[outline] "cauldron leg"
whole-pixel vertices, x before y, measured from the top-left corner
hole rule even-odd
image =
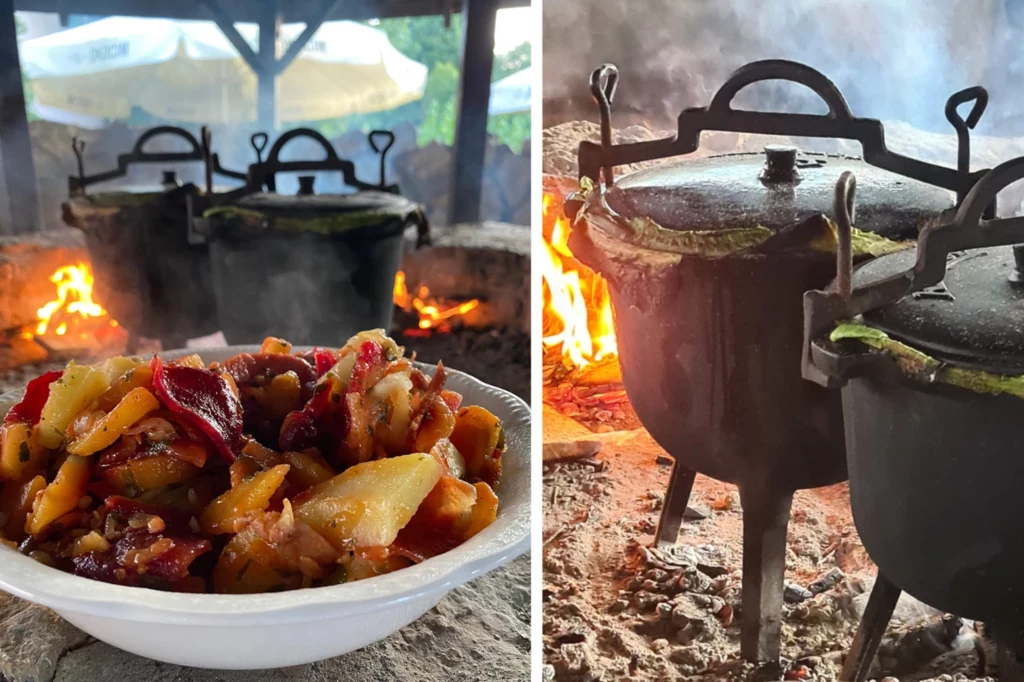
[[[845,682],[864,682],[867,678],[869,670],[901,593],[902,592],[879,572],[859,626],[839,679]]]
[[[658,527],[656,533],[655,540],[656,546],[669,545],[676,543],[696,475],[695,471],[683,465],[676,458]]]
[[[740,493],[743,510],[743,561],[741,655],[748,661],[761,662],[776,662],[780,656],[782,615],[786,546],[786,535],[792,500],[792,492],[765,488],[756,483],[750,486],[741,485]]]

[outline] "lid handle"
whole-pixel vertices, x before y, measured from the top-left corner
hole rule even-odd
[[[820,72],[804,64],[786,60],[761,60],[744,65],[735,71],[716,93],[711,102],[705,110],[685,110],[683,116],[692,113],[742,113],[755,114],[760,112],[742,112],[731,107],[733,100],[740,90],[755,83],[770,80],[785,80],[806,86],[817,94],[830,110],[826,116],[815,116],[815,118],[827,118],[845,122],[853,119],[848,103],[835,84]],[[800,114],[775,114],[782,116],[797,116]]]
[[[340,159],[328,140],[318,131],[308,128],[297,128],[284,133],[276,140],[268,153],[266,161],[256,163],[249,167],[248,184],[250,190],[256,191],[265,186],[269,192],[276,192],[276,174],[283,172],[316,171],[340,171],[345,184],[360,190],[378,190],[398,193],[397,186],[376,185],[363,182],[356,178],[354,165],[351,161]],[[280,161],[280,151],[291,141],[301,137],[311,138],[325,150],[325,157],[320,160]]]
[[[590,90],[593,98],[599,109],[601,121],[600,125],[602,150],[609,150],[612,144],[611,105],[615,95],[619,76],[617,67],[613,64],[607,63],[594,70],[591,75],[590,84]],[[603,167],[606,186],[612,186],[614,182],[614,167],[609,165]]]
[[[580,177],[587,177],[597,184],[601,168],[635,163],[694,153],[699,147],[701,134],[706,131],[714,131],[853,140],[861,143],[865,161],[885,170],[958,192],[967,190],[985,171],[980,171],[964,177],[956,170],[926,162],[892,152],[885,145],[883,124],[878,120],[854,117],[837,86],[820,72],[806,65],[786,60],[763,60],[750,63],[735,71],[715,95],[707,107],[686,109],[679,116],[677,134],[673,137],[621,145],[598,144],[586,141],[580,143],[578,161]],[[736,110],[731,105],[737,93],[746,86],[766,80],[784,80],[804,85],[816,93],[830,110],[825,115]]]

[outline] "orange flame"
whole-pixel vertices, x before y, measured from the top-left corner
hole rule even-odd
[[[561,330],[544,335],[543,343],[548,346],[560,346],[563,356],[579,367],[617,355],[617,343],[613,323],[611,304],[606,282],[589,268],[575,260],[568,244],[571,228],[569,221],[563,216],[556,216],[550,239],[545,239],[541,268],[545,293],[544,314],[546,330],[552,324]],[[550,219],[552,196],[546,193],[543,198],[543,215]],[[573,259],[571,263],[566,263],[566,259]]]
[[[39,321],[34,332],[38,336],[45,335],[56,318],[57,325],[52,332],[58,336],[65,336],[70,329],[78,330],[79,326],[87,321],[99,318],[107,318],[109,326],[118,327],[117,322],[109,317],[105,309],[92,299],[94,279],[89,266],[81,262],[75,265],[64,266],[57,269],[49,279],[56,285],[58,297],[37,310]]]
[[[422,285],[418,288],[415,296],[410,295],[406,283],[404,272],[399,271],[396,276],[394,288],[394,303],[408,311],[416,310],[419,316],[418,327],[422,330],[438,328],[445,329],[447,320],[467,313],[480,305],[480,301],[476,298],[460,304],[448,306],[438,300],[431,298],[427,287]]]

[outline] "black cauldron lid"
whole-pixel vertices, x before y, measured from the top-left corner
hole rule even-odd
[[[1024,373],[1024,285],[1014,252],[1018,247],[999,246],[990,248],[948,253],[945,278],[940,284],[911,294],[895,303],[864,312],[863,320],[867,325],[885,332],[890,336],[937,359],[988,371],[1006,374]],[[852,282],[856,289],[913,268],[917,257],[917,248],[886,256],[864,264],[854,274]],[[1024,266],[1024,252],[1020,262]]]
[[[762,153],[733,153],[677,162],[644,170],[616,179],[616,184],[603,194],[609,208],[625,218],[649,218],[665,229],[676,231],[705,231],[765,227],[775,232],[801,223],[809,218],[830,213],[836,180],[843,171],[851,170],[856,174],[858,185],[858,228],[893,239],[915,238],[920,227],[933,221],[943,212],[953,207],[955,198],[950,191],[877,168],[856,157],[800,151],[793,147],[767,146]]]
[[[211,209],[205,212],[211,228],[216,229],[220,225],[245,223],[253,227],[313,232],[324,234],[337,234],[357,228],[368,230],[385,227],[389,230],[403,227],[407,222],[424,223],[422,206],[398,194],[386,191],[362,190],[347,194],[328,194],[318,195],[312,193],[312,178],[303,177],[300,193],[296,195],[284,195],[273,192],[251,194],[241,198],[235,203]]]

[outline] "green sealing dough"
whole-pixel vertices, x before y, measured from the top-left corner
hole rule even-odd
[[[910,377],[925,383],[943,383],[981,394],[996,395],[1009,395],[1024,399],[1024,376],[1009,376],[951,366],[888,336],[885,332],[857,322],[844,322],[837,325],[828,338],[832,341],[856,340],[893,358],[901,370]]]

